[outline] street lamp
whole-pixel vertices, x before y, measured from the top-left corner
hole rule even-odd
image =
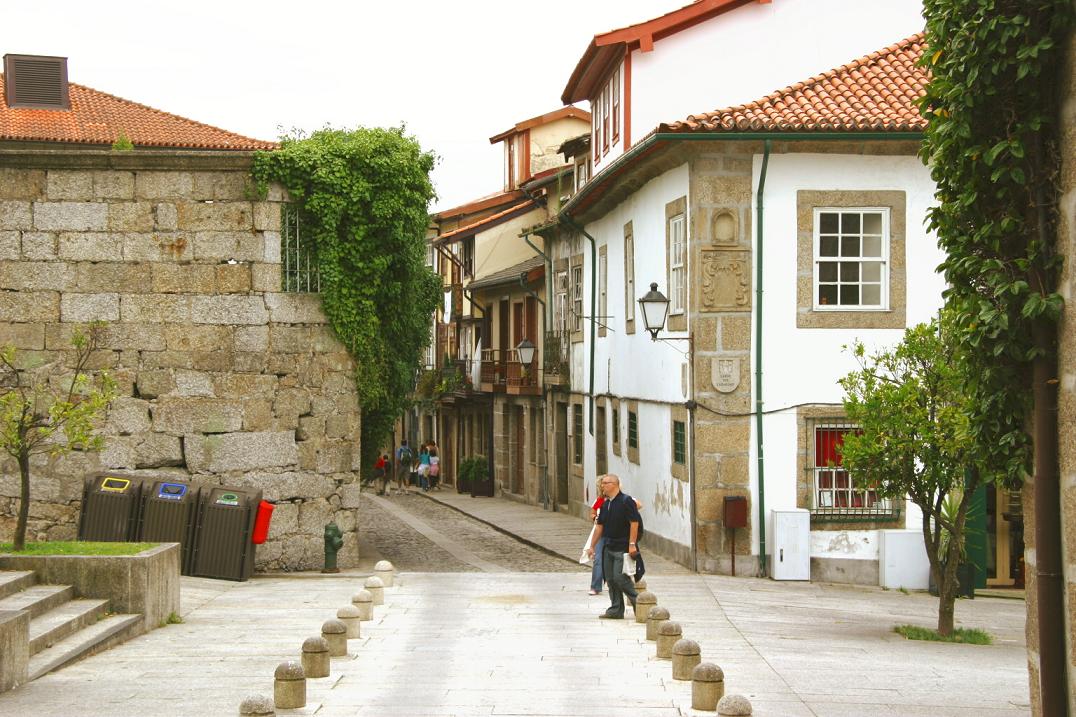
[[[534,358],[536,347],[529,339],[525,338],[515,347],[521,363],[525,366],[530,366]]]
[[[670,302],[658,289],[658,284],[654,281],[650,286],[650,291],[638,300],[643,312],[643,319],[646,330],[650,332],[653,340],[657,340],[659,332],[663,329],[665,324]]]

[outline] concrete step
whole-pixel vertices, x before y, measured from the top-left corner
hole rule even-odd
[[[36,573],[33,571],[0,571],[0,600],[30,587],[36,584]]]
[[[58,585],[35,585],[10,596],[0,600],[0,610],[26,610],[30,612],[31,619],[37,617],[74,598],[74,591],[72,586]]]
[[[107,613],[109,603],[108,599],[73,599],[31,620],[29,627],[29,654],[33,656],[79,630],[96,622]]]
[[[69,663],[115,644],[136,633],[142,620],[142,615],[118,614],[100,619],[95,623],[81,629],[31,657],[28,668],[28,680],[34,680]]]

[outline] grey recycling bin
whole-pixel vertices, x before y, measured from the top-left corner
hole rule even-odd
[[[87,541],[122,542],[135,540],[137,535],[137,521],[141,504],[143,484],[139,477],[105,473],[85,479],[79,524],[78,539]]]
[[[181,544],[181,573],[189,576],[191,569],[191,557],[193,550],[193,534],[200,494],[199,486],[179,481],[158,479],[146,482],[143,491],[143,505],[141,514],[139,539],[146,542],[176,542]]]
[[[248,580],[253,571],[255,546],[251,540],[258,507],[262,498],[262,491],[254,489],[240,489],[224,487],[206,487],[201,492],[197,521],[195,526],[191,575],[242,581]]]

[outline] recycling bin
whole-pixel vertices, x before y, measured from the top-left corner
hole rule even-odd
[[[261,490],[221,487],[206,487],[201,492],[194,534],[191,575],[240,581],[248,580],[253,571],[255,545],[252,541],[255,521],[262,496]]]
[[[144,487],[139,539],[146,542],[176,542],[181,544],[181,572],[186,575],[190,575],[193,540],[193,533],[200,492],[199,486],[172,480],[154,480],[151,484],[148,480]]]
[[[107,473],[89,477],[84,482],[84,487],[78,534],[79,540],[88,541],[120,542],[137,540],[138,518],[141,505],[143,482],[139,477]]]

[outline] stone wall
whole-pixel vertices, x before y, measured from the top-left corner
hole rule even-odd
[[[241,153],[51,151],[0,150],[0,343],[50,358],[63,356],[74,326],[96,319],[108,322],[104,346],[93,361],[94,368],[108,369],[117,380],[120,394],[101,429],[107,440],[103,452],[34,459],[28,540],[71,539],[76,533],[83,477],[107,469],[162,474],[207,485],[258,486],[276,506],[269,541],[257,549],[257,567],[266,571],[320,568],[323,554],[323,526],[332,518],[346,535],[341,566],[357,562],[358,438],[360,419],[351,360],[325,322],[317,295],[281,293],[280,189],[271,189],[266,199],[256,199],[249,179],[250,157]],[[12,536],[19,494],[17,468],[10,459],[0,465],[0,540]]]

